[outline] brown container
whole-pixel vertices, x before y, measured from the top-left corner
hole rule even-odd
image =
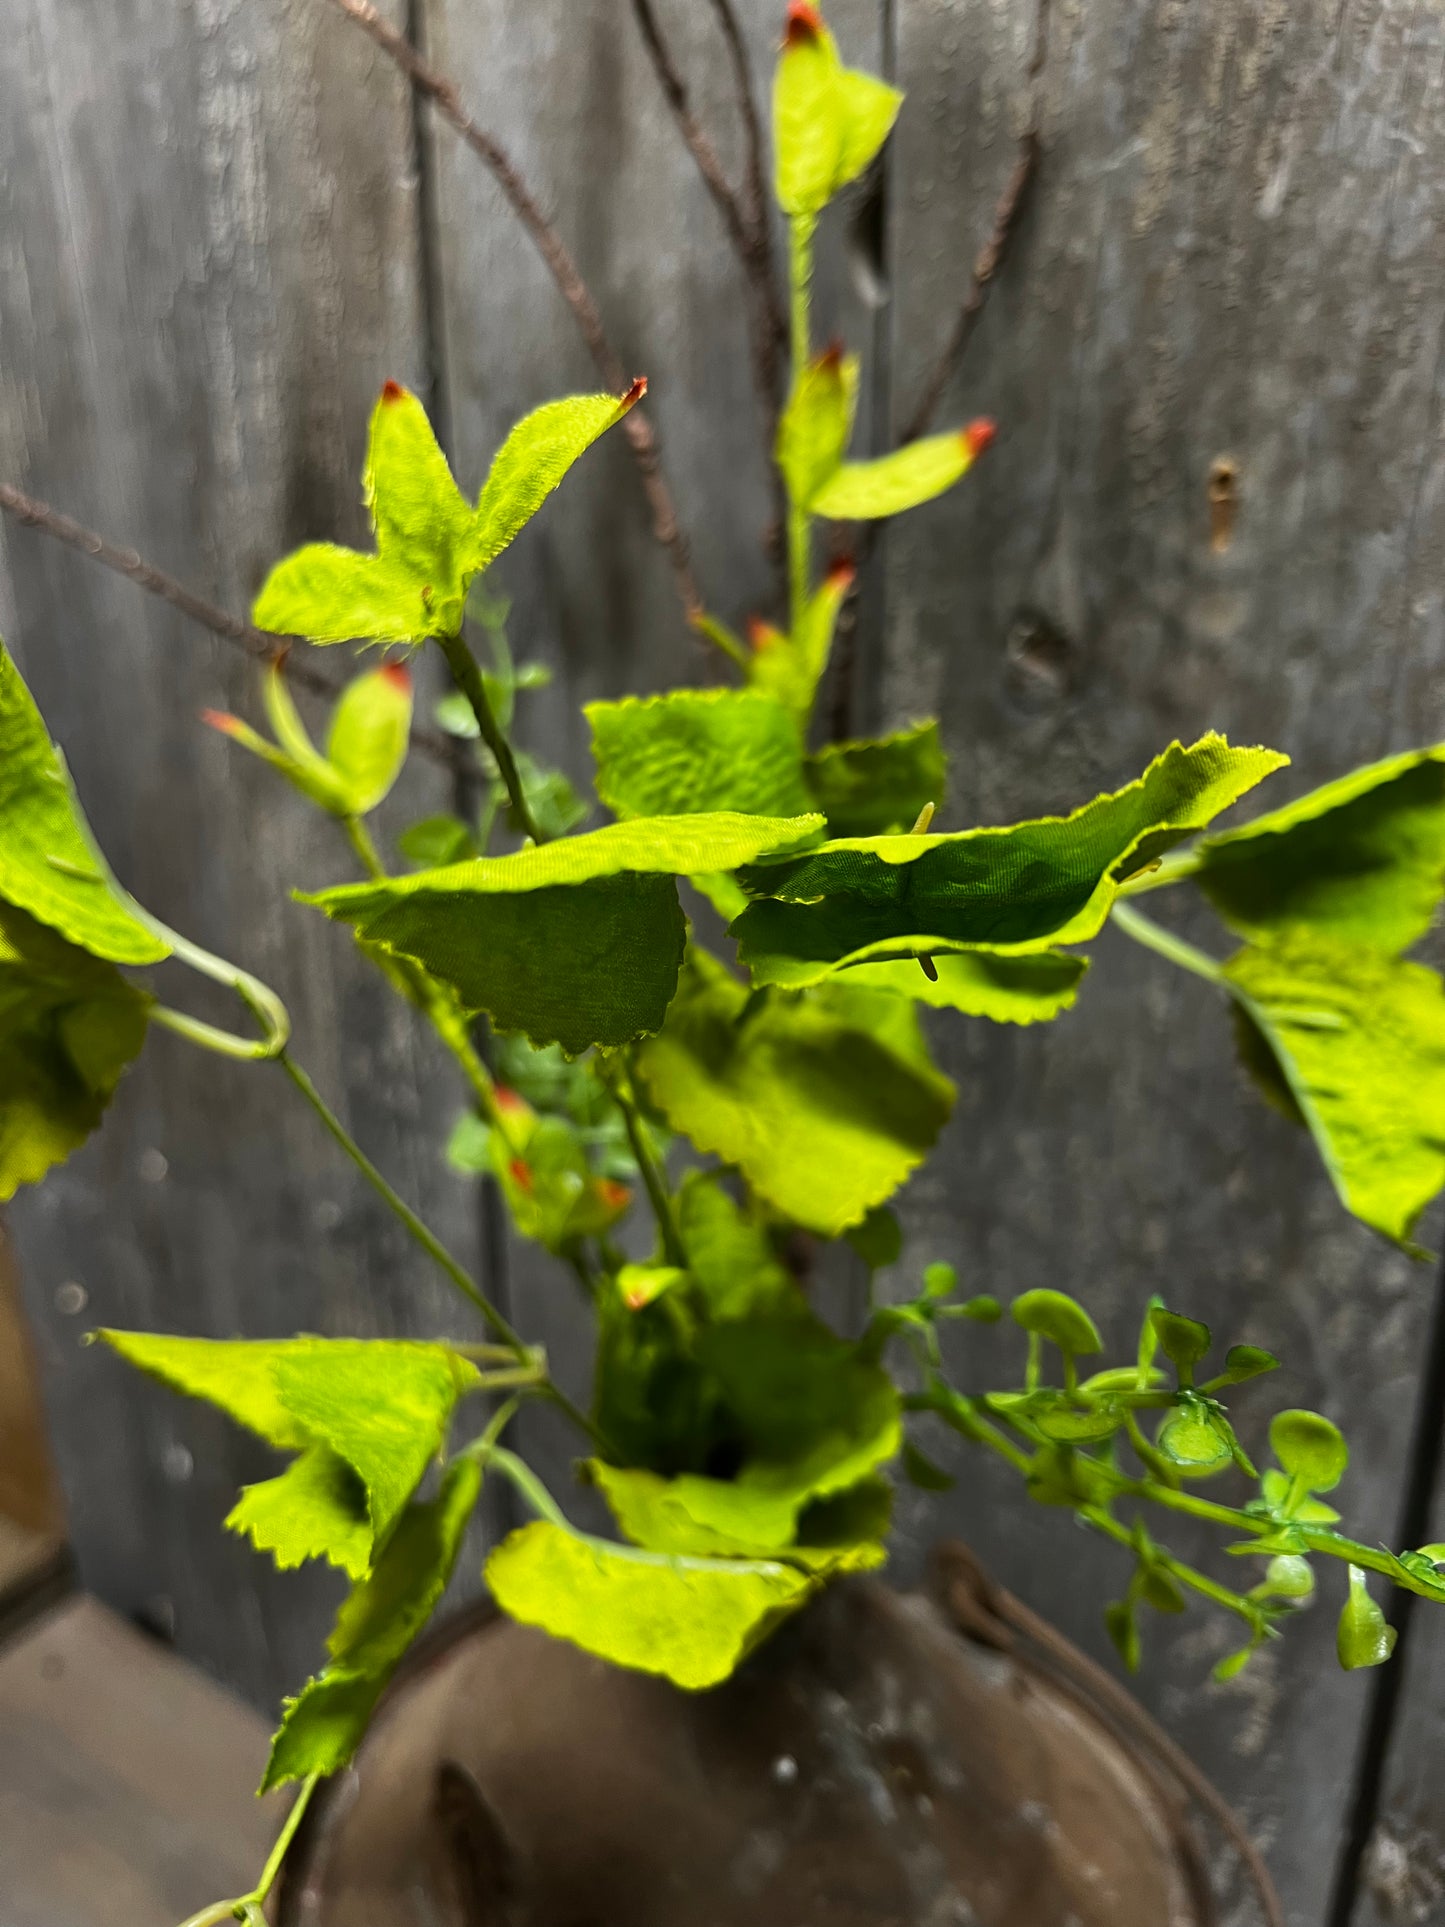
[[[838,1584],[773,1638],[721,1687],[698,1695],[604,1663],[479,1606],[442,1629],[389,1693],[353,1768],[326,1788],[298,1837],[281,1891],[280,1927],[1048,1927],[1206,1927],[1214,1911],[1183,1794],[1141,1746],[989,1612],[995,1594],[960,1547],[941,1553],[934,1593],[900,1595],[873,1581]]]

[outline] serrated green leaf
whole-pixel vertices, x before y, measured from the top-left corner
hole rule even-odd
[[[373,1547],[381,1544],[442,1442],[456,1399],[477,1381],[476,1368],[445,1346],[407,1341],[303,1338],[275,1341],[214,1341],[105,1330],[98,1335],[132,1363],[177,1391],[207,1400],[273,1445],[292,1448],[326,1447],[355,1472],[365,1490]],[[278,1506],[292,1487],[279,1492],[258,1487],[240,1523],[253,1530],[258,1508],[268,1531],[277,1532]],[[293,1477],[314,1492],[322,1483],[319,1465]]]
[[[1338,1484],[1348,1466],[1348,1447],[1340,1431],[1330,1420],[1312,1411],[1295,1409],[1277,1413],[1272,1420],[1269,1433],[1271,1448],[1285,1473],[1300,1480],[1310,1492],[1329,1492]]]
[[[836,838],[864,837],[909,831],[929,802],[941,809],[946,798],[946,760],[937,721],[927,721],[878,739],[831,743],[805,759],[804,774],[815,807],[827,816],[829,834]]]
[[[333,1662],[358,1672],[388,1676],[425,1624],[449,1583],[464,1534],[479,1496],[482,1474],[475,1460],[459,1457],[449,1466],[434,1500],[409,1503],[373,1570],[343,1603],[327,1647]]]
[[[488,568],[562,481],[570,468],[605,431],[620,421],[646,390],[641,381],[620,398],[602,394],[567,397],[538,407],[514,427],[495,458],[480,495],[469,555],[470,568],[475,572]]]
[[[426,818],[412,825],[397,838],[398,851],[410,862],[422,869],[443,867],[481,855],[473,830],[458,817],[443,813]]]
[[[846,521],[881,519],[897,515],[939,497],[963,478],[977,459],[978,445],[970,428],[923,438],[872,461],[843,463],[808,502],[811,513],[828,519]]]
[[[349,1763],[361,1741],[385,1683],[383,1679],[334,1667],[308,1682],[299,1695],[285,1702],[282,1724],[273,1738],[271,1752],[257,1795],[263,1795],[291,1781],[338,1772]]]
[[[955,1088],[918,1055],[899,1050],[892,1038],[867,1024],[861,999],[870,995],[893,1010],[879,1013],[879,1024],[912,1017],[907,1004],[882,994],[850,991],[842,1004],[823,994],[805,999],[775,994],[751,1010],[747,991],[717,961],[694,949],[660,1034],[642,1047],[637,1068],[653,1102],[671,1124],[701,1149],[740,1167],[758,1194],[799,1223],[836,1236],[891,1196],[931,1148],[951,1108]]]
[[[1423,1209],[1445,1184],[1445,987],[1436,972],[1318,934],[1294,934],[1241,951],[1224,966],[1227,982],[1310,1133],[1344,1206],[1365,1223],[1405,1246]],[[1257,1069],[1257,1061],[1246,1054],[1246,1068]]]
[[[776,156],[775,190],[782,210],[793,216],[813,216],[869,165],[891,130],[903,96],[874,77],[842,66],[833,36],[817,15],[792,22],[774,76],[773,121]]]
[[[404,666],[397,663],[364,673],[349,682],[333,712],[326,749],[327,760],[341,781],[349,814],[365,816],[387,796],[397,779],[407,755],[413,704],[411,678]]]
[[[872,1569],[885,1561],[885,1549],[870,1535],[838,1542],[802,1544],[792,1537],[796,1521],[791,1513],[784,1518],[785,1538],[778,1541],[779,1509],[772,1497],[731,1483],[685,1475],[671,1480],[641,1469],[613,1467],[595,1459],[586,1465],[587,1476],[601,1491],[621,1530],[632,1543],[656,1552],[714,1558],[779,1559],[821,1576]]]
[[[1397,1630],[1388,1623],[1382,1610],[1369,1594],[1365,1572],[1357,1566],[1349,1564],[1349,1592],[1337,1625],[1337,1655],[1342,1669],[1353,1670],[1380,1665],[1389,1659],[1396,1642]]]
[[[841,464],[852,435],[859,379],[859,360],[834,348],[814,358],[795,374],[792,389],[779,421],[776,458],[793,500],[806,505]]]
[[[519,1622],[535,1625],[613,1663],[666,1677],[692,1691],[724,1680],[780,1619],[798,1608],[819,1583],[812,1576],[779,1561],[707,1561],[601,1544],[547,1522],[535,1522],[511,1534],[487,1559],[486,1578],[501,1609]]]
[[[245,1487],[224,1523],[228,1529],[248,1538],[257,1551],[271,1554],[278,1569],[292,1569],[312,1559],[324,1559],[357,1580],[364,1576],[371,1562],[374,1535],[365,1486],[350,1465],[323,1444],[304,1450],[279,1476]]]
[[[114,966],[71,943],[23,911],[0,900],[0,1203],[9,1200],[21,1184],[34,1183],[81,1145],[99,1124],[121,1075],[144,1043],[151,999],[125,981]]]
[[[915,959],[864,963],[848,970],[846,982],[893,993],[925,1004],[996,1022],[1024,1025],[1051,1021],[1074,1007],[1082,979],[1090,967],[1089,958],[1063,952],[1046,950],[1018,956],[999,956],[984,952],[941,954],[931,959],[934,976],[928,977]]]
[[[1285,760],[1270,750],[1233,748],[1212,734],[1186,749],[1175,743],[1127,788],[1101,796],[1068,817],[948,834],[842,839],[805,855],[751,865],[739,878],[757,898],[731,928],[757,982],[799,986],[817,982],[839,969],[869,962],[976,950],[1020,956],[1091,939],[1102,926],[1123,882],[1228,806]]]
[[[157,963],[171,954],[170,946],[144,922],[106,867],[75,797],[64,763],[14,662],[0,640],[0,900],[12,904],[99,959],[128,966]]]
[[[387,952],[408,956],[455,989],[470,1010],[485,1010],[500,1029],[523,1031],[537,1044],[558,1042],[573,1055],[594,1043],[619,1046],[660,1027],[675,990],[686,930],[672,877],[733,868],[759,851],[797,844],[822,826],[818,816],[777,819],[722,812],[686,816],[639,819],[498,858],[481,858],[376,884],[345,886],[302,898],[356,928],[359,937]]]
[[[1380,760],[1314,791],[1293,804],[1201,844],[1198,883],[1228,925],[1247,939],[1265,939],[1300,927],[1397,955],[1429,929],[1445,889],[1445,744]]]
[[[598,797],[620,818],[645,817],[723,810],[774,817],[795,817],[815,809],[803,779],[801,735],[794,715],[774,699],[751,690],[681,690],[662,696],[590,703],[583,709],[591,727]]]
[[[796,1306],[800,1300],[799,1286],[776,1256],[764,1226],[744,1212],[715,1175],[694,1171],[686,1173],[675,1199],[675,1215],[689,1270],[704,1300],[708,1317],[714,1320],[751,1317]]]

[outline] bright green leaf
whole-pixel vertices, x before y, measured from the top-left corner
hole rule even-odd
[[[1244,1034],[1246,1065],[1258,1075],[1263,1056],[1267,1092],[1271,1073],[1283,1086],[1297,1116],[1306,1124],[1341,1199],[1355,1217],[1406,1246],[1415,1222],[1445,1182],[1445,989],[1439,976],[1420,965],[1394,960],[1366,947],[1299,933],[1241,951],[1224,966],[1228,985],[1254,1029]]]
[[[615,1281],[617,1291],[625,1305],[631,1310],[638,1310],[688,1282],[688,1271],[676,1266],[641,1264],[624,1264],[618,1272]]]
[[[274,1737],[267,1767],[257,1794],[264,1794],[291,1781],[304,1779],[313,1773],[329,1775],[348,1765],[362,1739],[385,1683],[383,1679],[334,1667],[308,1682],[298,1696],[285,1702],[282,1723]]]
[[[273,1374],[273,1365],[288,1345],[325,1342],[314,1340],[212,1340],[103,1329],[96,1335],[128,1362],[175,1391],[214,1404],[247,1429],[275,1447],[303,1448],[311,1442],[305,1427],[282,1405]]]
[[[954,1087],[942,1075],[864,1022],[863,997],[894,1007],[886,1021],[912,1016],[903,1001],[852,989],[842,1003],[820,994],[806,999],[774,993],[751,1009],[747,990],[714,960],[694,950],[660,1034],[642,1047],[637,1067],[657,1109],[698,1147],[740,1167],[758,1194],[799,1223],[836,1236],[890,1196],[929,1151],[951,1109]]]
[[[613,1663],[668,1678],[694,1691],[723,1681],[779,1620],[805,1602],[817,1582],[809,1575],[779,1561],[709,1561],[608,1546],[546,1522],[535,1522],[511,1534],[488,1558],[485,1575],[499,1606],[514,1620],[535,1625]]]
[[[413,824],[398,837],[397,846],[402,856],[419,868],[437,868],[481,855],[473,830],[459,818],[449,814],[438,814]]]
[[[20,1185],[35,1182],[78,1147],[99,1124],[120,1077],[143,1045],[151,999],[125,981],[113,965],[74,945],[21,910],[0,900],[0,1203],[9,1200]]]
[[[866,169],[888,136],[903,99],[898,92],[872,76],[843,67],[832,35],[815,12],[792,16],[775,73],[773,115],[776,161],[775,189],[779,203],[786,215],[815,216],[841,189]]]
[[[1224,1372],[1211,1379],[1201,1389],[1210,1392],[1243,1382],[1279,1368],[1280,1362],[1274,1355],[1257,1346],[1242,1344],[1230,1347],[1226,1355]]]
[[[829,834],[835,838],[863,837],[909,831],[927,803],[941,809],[946,797],[946,763],[938,723],[930,720],[879,739],[831,743],[805,759],[804,773],[815,807],[827,816]]]
[[[817,516],[842,521],[882,519],[896,515],[939,497],[958,482],[973,465],[984,439],[979,429],[972,427],[921,439],[871,461],[846,463],[837,469],[812,498],[808,508]]]
[[[748,689],[681,690],[661,696],[585,705],[597,768],[597,796],[620,818],[675,815],[721,810],[775,817],[801,816],[814,808],[802,775],[801,736],[796,718],[776,700]]]
[[[1351,1563],[1349,1567],[1349,1593],[1337,1625],[1337,1655],[1342,1668],[1352,1670],[1380,1665],[1389,1659],[1396,1643],[1397,1631],[1387,1621],[1381,1608],[1368,1592],[1365,1571]]]
[[[792,390],[779,422],[776,458],[793,500],[806,505],[842,463],[852,433],[859,380],[859,359],[832,347],[806,364],[795,376]]]
[[[1328,1419],[1311,1411],[1294,1409],[1277,1413],[1270,1424],[1270,1445],[1285,1473],[1300,1480],[1309,1491],[1315,1493],[1331,1491],[1337,1486],[1348,1465],[1348,1447],[1338,1428]]]
[[[748,1215],[727,1192],[717,1176],[694,1171],[686,1174],[675,1198],[675,1215],[689,1269],[704,1299],[709,1319],[747,1318],[797,1305],[800,1301],[799,1286],[777,1258],[764,1226]]]
[[[757,982],[801,985],[818,982],[839,968],[873,961],[979,950],[1020,955],[1087,940],[1100,930],[1123,882],[1234,801],[1285,760],[1268,750],[1235,749],[1213,734],[1186,749],[1175,743],[1135,782],[1062,818],[960,832],[838,840],[806,855],[754,864],[740,879],[758,897],[732,927]]]
[[[170,954],[170,945],[154,933],[113,878],[98,851],[72,789],[65,765],[10,655],[0,641],[0,900],[16,906],[96,957],[116,964],[141,965],[158,962]]]
[[[821,1576],[874,1568],[885,1559],[884,1548],[876,1542],[876,1514],[867,1518],[865,1534],[802,1545],[795,1537],[798,1509],[781,1504],[774,1495],[738,1484],[688,1475],[667,1480],[646,1470],[617,1468],[595,1460],[587,1464],[587,1476],[600,1488],[618,1525],[631,1542],[655,1552],[697,1557],[781,1560]]]
[[[1156,1439],[1157,1448],[1175,1465],[1192,1476],[1203,1477],[1221,1471],[1234,1462],[1236,1450],[1231,1429],[1213,1402],[1187,1395],[1165,1418]]]
[[[826,669],[840,611],[856,576],[852,565],[845,562],[834,566],[806,602],[792,635],[765,628],[754,632],[754,648],[747,664],[752,687],[788,708],[804,727],[811,713],[819,684]]]
[[[1297,1554],[1278,1554],[1270,1559],[1264,1580],[1258,1590],[1272,1596],[1291,1599],[1302,1599],[1311,1596],[1315,1588],[1315,1576],[1307,1559]]]
[[[370,1564],[374,1540],[365,1487],[352,1467],[323,1444],[304,1450],[280,1475],[245,1488],[225,1522],[227,1528],[249,1539],[256,1550],[271,1554],[279,1569],[292,1569],[311,1559],[325,1559],[355,1579],[363,1578]]]
[[[1208,839],[1200,846],[1199,884],[1230,928],[1249,939],[1265,939],[1299,926],[1395,955],[1408,948],[1429,929],[1445,888],[1445,744],[1377,761],[1315,791],[1295,803],[1240,828]]]
[[[359,675],[348,684],[334,710],[327,743],[327,760],[341,781],[349,814],[363,816],[375,808],[392,789],[406,758],[412,713],[412,687],[409,673],[401,664],[391,664]]]
[[[457,1555],[480,1491],[482,1473],[475,1460],[459,1457],[448,1468],[436,1498],[408,1505],[373,1570],[343,1604],[327,1646],[333,1661],[354,1670],[387,1676],[428,1620],[451,1578]]]
[[[1027,1331],[1042,1336],[1070,1355],[1095,1354],[1103,1349],[1102,1340],[1093,1321],[1083,1307],[1065,1293],[1049,1288],[1035,1288],[1015,1298],[1010,1308],[1014,1321]]]
[[[916,959],[868,962],[850,968],[845,981],[858,986],[885,990],[937,1008],[944,1008],[995,1022],[1024,1025],[1052,1020],[1075,1006],[1081,981],[1090,966],[1088,958],[1061,951],[1046,950],[1015,956],[978,951],[938,955],[931,960],[935,975],[929,978]]]
[[[514,427],[493,462],[479,500],[468,560],[473,572],[487,568],[533,516],[579,458],[609,428],[621,420],[646,391],[646,381],[638,381],[620,398],[599,394],[563,398],[536,409]]]
[[[498,858],[483,858],[373,884],[345,886],[302,898],[355,927],[360,937],[390,953],[406,955],[455,988],[469,1009],[486,1011],[500,1029],[524,1031],[536,1044],[558,1042],[573,1055],[593,1043],[619,1045],[659,1028],[675,990],[686,932],[672,877],[733,868],[760,852],[796,844],[822,825],[816,815],[784,819],[712,813],[634,820]]]
[[[1201,1322],[1167,1310],[1163,1305],[1152,1307],[1151,1315],[1159,1345],[1178,1371],[1183,1384],[1191,1383],[1194,1368],[1207,1354],[1213,1342],[1209,1328]]]

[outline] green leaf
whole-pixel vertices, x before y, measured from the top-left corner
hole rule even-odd
[[[1059,951],[1042,951],[1016,956],[977,952],[940,955],[931,960],[935,975],[929,978],[915,959],[863,963],[848,970],[847,983],[883,990],[938,1008],[945,1008],[996,1022],[1024,1025],[1050,1021],[1074,1007],[1082,978],[1090,967],[1088,958]]]
[[[1388,1624],[1381,1608],[1368,1593],[1365,1571],[1351,1563],[1349,1567],[1349,1593],[1337,1624],[1337,1655],[1342,1668],[1352,1670],[1380,1665],[1389,1659],[1396,1642],[1397,1630]]]
[[[280,1475],[245,1488],[225,1522],[227,1528],[249,1539],[257,1551],[271,1553],[278,1568],[292,1569],[311,1559],[325,1559],[357,1580],[364,1576],[371,1562],[374,1536],[365,1487],[352,1467],[325,1445],[315,1445],[302,1452]]]
[[[0,900],[0,1203],[10,1199],[20,1185],[35,1182],[82,1144],[99,1123],[121,1076],[144,1042],[151,999],[128,984],[111,964],[70,943],[25,912]]]
[[[1280,1361],[1272,1354],[1262,1348],[1246,1344],[1230,1346],[1226,1356],[1224,1372],[1209,1380],[1201,1389],[1207,1392],[1213,1392],[1267,1373],[1279,1369]]]
[[[1228,925],[1239,934],[1257,941],[1303,926],[1341,940],[1398,955],[1429,929],[1445,888],[1445,744],[1377,761],[1315,791],[1293,804],[1200,844],[1198,883]]]
[[[448,814],[437,814],[415,823],[397,838],[397,847],[403,856],[419,868],[436,868],[479,856],[481,852],[472,829],[458,817]]]
[[[843,839],[804,855],[753,865],[739,879],[758,898],[731,927],[756,981],[801,986],[862,963],[952,952],[1034,953],[1094,937],[1107,917],[1121,883],[1230,804],[1285,760],[1268,750],[1234,749],[1212,734],[1187,749],[1175,743],[1135,782],[1064,817],[956,833]]]
[[[1256,1590],[1272,1596],[1291,1599],[1309,1598],[1315,1590],[1315,1577],[1307,1559],[1297,1554],[1277,1554],[1270,1559],[1264,1580]]]
[[[380,883],[344,886],[301,898],[354,926],[359,937],[388,953],[406,955],[456,990],[470,1010],[485,1010],[500,1029],[524,1031],[537,1044],[557,1042],[574,1055],[593,1043],[619,1046],[660,1027],[676,987],[686,930],[672,877],[730,869],[763,851],[794,845],[821,827],[816,815],[785,819],[709,813],[630,821],[498,858],[481,858]]]
[[[513,750],[523,791],[532,818],[544,838],[563,837],[589,817],[590,805],[580,797],[562,771],[542,765],[524,751]],[[505,786],[499,783],[493,792],[499,804],[505,803],[507,822],[520,835],[526,828],[506,797]]]
[[[880,1205],[870,1210],[861,1222],[849,1229],[846,1235],[849,1244],[873,1271],[883,1269],[897,1262],[903,1247],[903,1233],[897,1217],[888,1207]]]
[[[346,687],[333,713],[326,749],[327,760],[340,779],[349,814],[365,816],[387,796],[400,773],[407,754],[412,713],[412,679],[402,664],[390,664],[355,677]]]
[[[1082,1306],[1063,1292],[1048,1288],[1037,1288],[1015,1298],[1010,1308],[1014,1321],[1027,1331],[1042,1336],[1070,1355],[1096,1354],[1103,1349],[1102,1340],[1094,1323]]]
[[[62,759],[10,655],[0,641],[0,900],[18,907],[97,958],[119,964],[145,966],[171,955],[170,945],[152,931],[109,872],[81,812]]]
[[[364,1486],[373,1547],[381,1544],[442,1442],[457,1398],[477,1382],[476,1368],[444,1346],[406,1341],[303,1338],[277,1341],[214,1341],[104,1330],[99,1335],[130,1362],[178,1391],[207,1400],[275,1446],[307,1448],[322,1445],[351,1468]],[[278,1533],[281,1502],[301,1486],[314,1495],[324,1484],[321,1466],[315,1463],[282,1492],[257,1486],[238,1525],[254,1531],[258,1515],[269,1533]]]
[[[1291,1520],[1302,1525],[1332,1525],[1339,1522],[1341,1514],[1322,1500],[1309,1498],[1300,1503],[1291,1499],[1291,1481],[1288,1475],[1276,1469],[1268,1469],[1261,1478],[1262,1510],[1268,1515],[1282,1515],[1287,1505]]]
[[[852,434],[859,381],[859,357],[844,354],[834,346],[808,362],[795,376],[793,387],[779,422],[776,458],[793,500],[806,505],[841,465]]]
[[[602,1544],[547,1522],[535,1522],[511,1534],[488,1558],[485,1576],[500,1607],[513,1619],[539,1627],[613,1663],[668,1678],[681,1687],[696,1690],[722,1682],[781,1619],[802,1604],[818,1583],[812,1576],[779,1561],[709,1561]]]
[[[1193,1368],[1207,1355],[1212,1343],[1212,1336],[1208,1327],[1199,1321],[1168,1311],[1163,1305],[1155,1305],[1150,1312],[1159,1345],[1178,1371],[1182,1385],[1192,1384]]]
[[[675,1215],[689,1270],[701,1293],[710,1319],[748,1318],[797,1306],[801,1298],[797,1283],[776,1256],[765,1227],[743,1211],[715,1175],[693,1171],[686,1174],[675,1198]]]
[[[780,1506],[774,1496],[739,1484],[689,1475],[666,1479],[646,1470],[613,1467],[595,1459],[586,1463],[586,1475],[601,1491],[617,1523],[629,1540],[654,1552],[696,1557],[782,1560],[820,1576],[871,1569],[883,1563],[887,1553],[875,1536],[876,1515],[866,1518],[864,1533],[831,1538],[827,1543],[800,1544],[793,1536],[797,1523],[796,1510]]]
[[[926,1063],[910,1007],[883,994],[849,990],[846,997],[773,995],[751,1008],[747,991],[716,961],[694,948],[661,1032],[639,1053],[638,1070],[654,1105],[699,1148],[740,1167],[758,1194],[800,1224],[836,1236],[891,1196],[931,1148],[951,1109],[955,1087]],[[877,1025],[911,1022],[914,1041],[904,1050]],[[891,1007],[875,1014],[866,999]]]
[[[796,817],[814,809],[802,772],[801,736],[796,718],[776,700],[751,690],[680,690],[667,695],[585,705],[597,766],[597,795],[619,818],[674,815],[720,810],[776,817]]]
[[[514,427],[494,460],[480,496],[469,554],[469,567],[474,573],[489,567],[559,485],[570,468],[605,431],[621,420],[646,391],[646,381],[637,381],[620,399],[604,394],[567,397],[537,408]]]
[[[774,76],[773,122],[776,147],[775,194],[785,214],[812,217],[868,166],[888,136],[902,101],[902,94],[871,76],[842,66],[834,39],[815,9],[794,9]]]
[[[273,1738],[271,1752],[258,1795],[315,1773],[326,1775],[340,1771],[350,1762],[367,1728],[385,1682],[373,1676],[335,1668],[309,1681],[298,1696],[285,1702],[282,1724]]]
[[[459,1457],[449,1466],[434,1500],[409,1503],[373,1570],[344,1602],[327,1646],[334,1662],[365,1673],[388,1675],[426,1623],[450,1580],[462,1540],[479,1496],[482,1474],[475,1460]]]
[[[871,461],[842,464],[820,488],[808,504],[812,513],[828,519],[844,521],[881,519],[900,514],[942,495],[964,477],[991,436],[976,424],[964,429],[924,438]]]
[[[1270,1445],[1282,1468],[1291,1478],[1300,1480],[1310,1492],[1329,1492],[1337,1486],[1348,1465],[1348,1447],[1338,1428],[1328,1419],[1311,1411],[1295,1409],[1277,1413],[1270,1424]]]
[[[1341,1200],[1356,1217],[1407,1248],[1416,1219],[1445,1183],[1445,989],[1439,976],[1420,965],[1393,960],[1373,950],[1324,937],[1295,934],[1238,952],[1224,967],[1228,986],[1255,1030],[1252,1036],[1312,1137]],[[1246,1052],[1246,1066],[1258,1072],[1257,1058]]]
[[[1218,1683],[1226,1683],[1241,1674],[1251,1661],[1257,1647],[1252,1643],[1221,1658],[1211,1670],[1211,1678]]]
[[[773,698],[794,713],[800,725],[806,725],[828,661],[839,614],[856,575],[852,563],[842,562],[834,565],[807,601],[791,636],[767,627],[753,630],[754,648],[747,664],[753,688]]]
[[[910,831],[926,803],[941,808],[946,796],[946,762],[937,721],[926,721],[883,738],[830,744],[805,759],[804,773],[814,806],[826,815],[830,835],[841,839]]]
[[[923,1491],[940,1492],[952,1490],[956,1483],[955,1478],[938,1466],[909,1440],[905,1439],[902,1450],[903,1470],[910,1483]]]
[[[326,543],[306,545],[274,568],[253,605],[252,620],[261,628],[326,644],[358,639],[401,643],[458,632],[471,573],[468,562],[475,518],[456,485],[418,399],[394,382],[387,382],[372,414],[363,486],[377,541],[377,554],[365,555]]]
[[[643,1264],[624,1264],[616,1274],[615,1287],[624,1304],[632,1311],[639,1310],[671,1291],[686,1285],[690,1276],[685,1269],[676,1266]]]
[[[1232,1431],[1220,1411],[1210,1400],[1186,1394],[1165,1419],[1156,1438],[1157,1448],[1175,1465],[1192,1476],[1203,1477],[1221,1471],[1235,1461],[1236,1447]]]
[[[510,541],[560,481],[573,460],[637,398],[638,390],[619,402],[610,397],[576,397],[550,404],[518,424],[497,456],[475,513],[460,494],[416,396],[388,381],[373,413],[363,485],[377,540],[377,554],[368,556],[330,544],[308,544],[274,568],[252,607],[257,626],[326,644],[358,638],[402,643],[458,634],[471,581]]]
[[[1106,1630],[1125,1668],[1131,1673],[1137,1672],[1141,1663],[1142,1646],[1134,1608],[1130,1600],[1114,1601],[1106,1606],[1104,1614]]]

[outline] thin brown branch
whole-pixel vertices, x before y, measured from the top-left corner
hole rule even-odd
[[[769,214],[765,160],[766,150],[761,119],[757,106],[751,62],[733,0],[710,0],[725,40],[734,76],[735,91],[744,131],[745,152],[744,203],[749,225],[766,238]],[[783,322],[781,294],[774,294],[779,320]],[[769,252],[770,277],[772,273],[771,256]]]
[[[969,289],[934,367],[922,386],[915,406],[900,436],[902,444],[918,438],[930,424],[949,382],[963,358],[1015,232],[1037,170],[1041,151],[1038,132],[1032,125],[1020,139],[1016,160],[996,205],[991,231],[975,260]]]
[[[561,238],[500,144],[467,113],[457,83],[425,61],[408,40],[382,17],[369,0],[331,0],[333,4],[368,35],[402,71],[487,168],[533,242],[572,313],[605,386],[620,394],[632,381],[608,336],[597,303]],[[633,409],[621,423],[640,470],[651,513],[654,535],[668,553],[678,594],[689,617],[702,607],[688,548],[662,467],[658,440],[642,409]]]
[[[269,663],[292,639],[254,628],[205,599],[131,549],[117,545],[47,504],[8,484],[0,483],[0,510],[24,527],[32,528],[89,557],[142,588],[257,660]],[[343,686],[328,674],[292,657],[286,659],[286,675],[298,686],[334,701]],[[412,746],[454,769],[462,752],[453,740],[433,731],[418,729],[412,731]]]

